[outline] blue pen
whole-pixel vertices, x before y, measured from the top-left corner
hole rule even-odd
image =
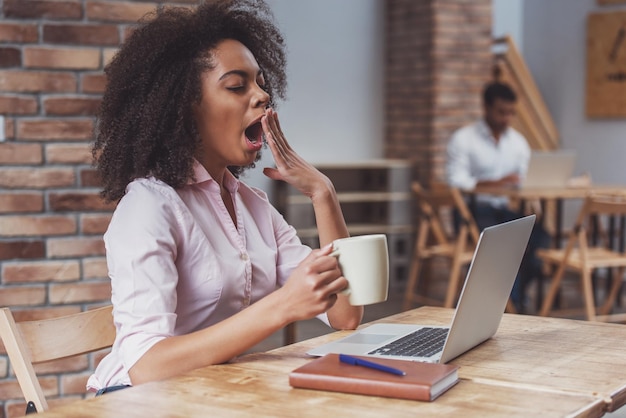
[[[343,354],[339,354],[339,360],[344,363],[356,366],[361,366],[385,372],[402,376],[407,374],[404,371],[391,367],[380,364],[362,359],[347,355]]]

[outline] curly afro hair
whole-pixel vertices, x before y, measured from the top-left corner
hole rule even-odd
[[[193,159],[201,141],[191,111],[193,104],[201,100],[201,74],[213,68],[212,51],[221,40],[230,39],[238,40],[252,52],[264,74],[267,90],[271,98],[284,98],[286,89],[286,55],[283,37],[273,22],[273,16],[268,6],[261,0],[220,0],[205,2],[194,9],[178,7],[161,8],[143,18],[105,70],[107,84],[97,121],[92,152],[103,187],[102,196],[108,201],[115,201],[123,197],[127,185],[136,178],[153,176],[176,188],[182,187],[193,175]],[[228,167],[237,176],[247,167]]]

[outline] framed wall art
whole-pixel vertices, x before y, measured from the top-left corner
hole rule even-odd
[[[591,118],[619,118],[626,117],[626,10],[606,13],[593,13],[588,16],[587,25],[586,58],[586,115]]]

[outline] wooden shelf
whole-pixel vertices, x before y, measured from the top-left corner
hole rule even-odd
[[[348,230],[351,235],[380,234],[411,234],[413,230],[412,225],[400,225],[378,224],[348,224]],[[298,236],[302,238],[313,238],[317,237],[317,228],[303,228],[301,229],[297,229]]]
[[[412,213],[413,195],[410,188],[411,165],[407,161],[395,159],[389,160],[378,159],[374,160],[339,163],[313,164],[333,182],[346,222],[349,235],[386,234],[388,238],[391,287],[400,284],[407,278],[410,261],[410,250],[413,240],[413,222]],[[314,248],[319,245],[318,233],[315,222],[315,216],[311,200],[284,182],[275,182],[276,207],[290,224],[296,229],[298,235],[303,242]]]
[[[345,192],[336,194],[340,203],[346,202],[361,202],[365,203],[370,202],[407,201],[411,201],[413,195],[409,192]],[[310,200],[307,196],[301,195],[291,195],[287,197],[287,204],[311,204]]]

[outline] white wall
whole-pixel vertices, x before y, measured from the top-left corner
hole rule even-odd
[[[512,37],[517,47],[521,50],[523,47],[523,7],[522,0],[492,0],[492,13],[493,17],[492,24],[492,36],[495,38],[503,36],[508,34]]]
[[[611,10],[616,8],[597,6],[596,0],[523,0],[523,34],[524,40],[523,55],[530,69],[560,132],[562,147],[578,150],[577,173],[589,172],[596,183],[626,184],[626,119],[605,120],[597,119],[588,119],[585,115],[586,34],[586,17],[590,12]]]
[[[282,128],[293,148],[309,161],[316,162],[352,161],[383,157],[384,111],[384,2],[377,0],[267,0],[274,13],[279,27],[284,35],[288,50],[288,83],[287,100],[281,104],[278,110]],[[262,175],[262,167],[274,164],[269,148],[263,151],[263,158],[257,165],[256,169],[248,172],[242,180],[270,192],[270,182]]]

